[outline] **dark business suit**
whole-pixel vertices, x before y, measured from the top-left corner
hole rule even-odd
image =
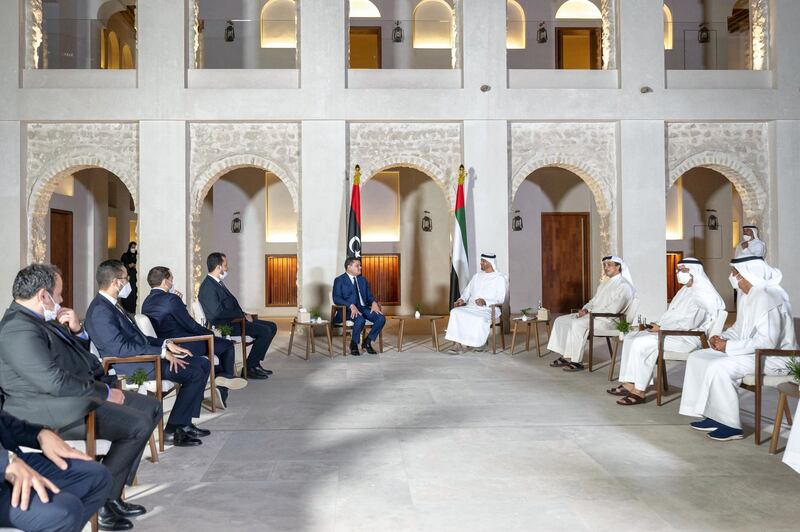
[[[334,280],[332,297],[335,305],[344,305],[348,307],[346,319],[353,320],[352,338],[356,342],[361,336],[362,330],[368,319],[373,325],[366,340],[370,342],[375,341],[385,324],[385,316],[370,309],[374,299],[366,279],[362,276],[356,276],[354,282],[347,273],[343,273]],[[349,308],[351,304],[356,306],[362,315],[353,318]],[[342,317],[338,313],[333,319],[334,324],[342,321]]]
[[[160,355],[164,341],[157,338],[148,337],[139,330],[132,318],[123,310],[115,306],[102,294],[98,294],[91,303],[87,312],[85,325],[92,341],[102,357],[129,357],[141,355]],[[190,424],[193,417],[199,417],[201,405],[210,370],[208,358],[191,356],[183,359],[188,365],[172,372],[166,359],[161,360],[161,378],[181,384],[173,409],[168,420],[168,427],[184,427]],[[116,371],[131,376],[136,369],[143,369],[154,379],[154,369],[151,364],[132,364],[115,364]]]
[[[119,498],[126,482],[132,482],[149,437],[162,415],[160,402],[134,393],[125,392],[125,401],[123,405],[108,402],[109,387],[106,382],[113,385],[113,379],[107,379],[97,358],[88,351],[88,343],[72,334],[66,327],[56,322],[45,322],[43,318],[13,301],[0,324],[0,385],[4,398],[4,411],[21,419],[56,428],[68,439],[85,439],[84,416],[95,409],[97,420],[97,437],[111,441],[111,450],[103,459],[104,465],[111,471],[113,478],[112,498]]]
[[[22,453],[19,447],[39,448],[37,437],[43,426],[24,422],[5,412],[0,412],[0,475],[4,476],[9,463],[7,450],[13,452],[33,469],[55,483],[61,489],[59,494],[51,494],[49,503],[43,503],[36,492],[32,489],[28,511],[11,507],[12,486],[5,482],[0,482],[0,527],[12,527],[24,530],[40,530],[72,532],[80,531],[93,514],[105,503],[111,488],[111,477],[106,467],[93,461],[68,460],[69,469],[62,471],[40,453]]]
[[[159,339],[163,339],[207,335],[214,334],[210,330],[199,325],[190,315],[183,301],[175,294],[170,293],[158,288],[153,288],[143,302],[142,311],[150,320]],[[233,378],[235,369],[235,349],[232,341],[217,337],[214,341],[214,353],[220,361],[216,369],[215,375]],[[207,356],[207,342],[201,341],[181,344],[196,356]]]
[[[198,299],[209,323],[215,326],[226,325],[231,325],[233,335],[241,335],[241,324],[233,321],[240,319],[245,315],[237,300],[224,284],[207,275],[201,284],[198,295]],[[259,366],[266,356],[267,351],[277,331],[277,325],[273,322],[255,319],[245,325],[247,335],[255,339],[247,358],[248,370]]]

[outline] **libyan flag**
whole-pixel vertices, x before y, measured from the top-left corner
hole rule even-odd
[[[468,283],[469,279],[469,268],[464,193],[465,170],[462,164],[459,169],[459,174],[456,195],[452,253],[451,262],[450,285],[450,307],[457,300]]]
[[[352,189],[349,215],[347,229],[347,242],[346,257],[352,257],[361,258],[361,231],[360,208],[360,166],[356,165]]]

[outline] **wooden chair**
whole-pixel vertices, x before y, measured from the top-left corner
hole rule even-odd
[[[593,343],[594,338],[599,337],[605,338],[611,357],[611,374],[613,372],[620,343],[619,336],[619,331],[616,329],[600,329],[595,327],[595,320],[598,318],[614,318],[619,319],[624,318],[631,324],[633,321],[639,306],[639,302],[638,298],[634,298],[630,303],[625,311],[618,313],[597,313],[589,312],[588,349],[588,362],[589,372],[593,371]],[[615,345],[613,350],[611,344],[611,338],[615,338]]]
[[[800,356],[800,350],[761,349],[756,351],[755,355],[756,359],[755,373],[744,377],[741,384],[742,388],[755,393],[755,433],[754,435],[755,445],[761,445],[761,428],[762,410],[763,390],[764,386],[776,388],[778,385],[789,382],[793,382],[793,378],[788,375],[766,375],[764,372],[765,362],[768,357],[777,357],[786,358],[794,356]]]
[[[662,394],[669,391],[669,386],[667,378],[666,365],[667,361],[681,362],[685,363],[692,352],[681,352],[665,351],[664,346],[666,338],[671,336],[676,337],[700,337],[702,349],[708,348],[708,338],[721,334],[728,315],[726,310],[720,310],[717,316],[707,331],[695,331],[661,330],[658,333],[658,352],[656,382],[656,402],[658,406],[662,406]]]
[[[497,332],[499,326],[502,350],[505,351],[506,347],[503,327],[504,321],[503,322],[504,314],[503,310],[504,306],[503,302],[490,305],[491,313],[492,318],[490,322],[490,332],[492,336],[492,354],[496,354],[497,340]]]
[[[343,348],[343,356],[347,356],[348,348],[347,338],[352,335],[352,322],[346,319],[347,313],[347,305],[339,305],[331,304],[331,327],[342,328]],[[373,323],[367,320],[362,332],[361,343],[366,336],[368,331],[372,329]],[[383,329],[379,334],[379,352],[384,353],[383,334]],[[337,315],[341,315],[341,321],[337,324],[335,320]]]
[[[240,348],[241,352],[242,366],[241,374],[243,378],[247,379],[247,347],[252,346],[255,339],[246,335],[246,325],[247,321],[245,317],[232,321],[240,325],[241,332],[240,339],[233,340],[236,348]],[[199,301],[195,301],[192,305],[193,314],[196,321],[204,327],[209,327],[205,312]],[[255,314],[250,316],[255,319]]]

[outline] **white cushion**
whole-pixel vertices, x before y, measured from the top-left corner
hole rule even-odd
[[[239,335],[230,335],[230,340],[236,344],[241,344],[241,336]],[[254,338],[253,338],[248,335],[245,336],[245,341],[248,343],[254,342]]]
[[[793,378],[788,375],[765,375],[763,381],[764,385],[771,387],[776,387],[781,384],[788,382],[793,382]],[[745,376],[742,381],[742,384],[750,386],[755,386],[756,382],[755,374],[751,374]]]
[[[147,392],[154,393],[156,392],[156,380],[150,380],[152,381],[147,381],[141,386],[139,390],[145,389]],[[176,384],[171,381],[162,379],[162,393],[166,394],[168,392],[175,388]]]
[[[104,456],[108,454],[111,445],[111,441],[103,439],[97,439],[95,443],[96,443],[96,456]],[[65,442],[73,448],[82,452],[86,453],[86,442],[83,440],[68,440]]]
[[[157,338],[156,333],[152,324],[147,316],[142,314],[135,314],[135,321],[137,326],[143,334],[149,337]]]
[[[680,352],[664,351],[664,360],[671,361],[683,361],[683,362],[687,361],[689,357],[692,353],[690,352]]]
[[[618,337],[621,332],[617,330],[605,329],[595,329],[593,333],[595,337]]]
[[[206,321],[206,317],[202,306],[199,301],[193,301],[192,306],[193,314],[196,321],[201,324]]]

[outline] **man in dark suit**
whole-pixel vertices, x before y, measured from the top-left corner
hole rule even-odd
[[[246,374],[247,378],[266,379],[272,372],[261,367],[260,363],[265,359],[267,351],[277,331],[277,325],[273,322],[256,319],[243,311],[237,300],[224,284],[223,279],[227,276],[228,264],[226,256],[218,252],[213,252],[207,258],[207,264],[208,274],[201,284],[198,295],[198,299],[209,323],[215,326],[228,325],[232,328],[232,335],[241,335],[241,325],[239,321],[243,316],[246,320],[246,334],[255,339],[247,358],[247,370]]]
[[[0,412],[0,469],[6,482],[0,482],[0,527],[11,527],[30,531],[37,530],[78,532],[104,503],[111,489],[111,477],[107,468],[95,462],[88,456],[71,448],[54,432],[40,425],[27,423],[5,412]],[[42,449],[42,453],[22,453],[20,446]],[[115,528],[101,528],[105,530],[118,530]]]
[[[192,318],[182,300],[182,294],[174,288],[174,279],[170,270],[162,266],[157,266],[149,270],[147,280],[152,289],[142,305],[142,312],[149,318],[158,338],[162,339],[209,335],[214,333],[200,325]],[[219,362],[215,369],[215,382],[221,405],[226,408],[229,389],[241,389],[247,386],[247,380],[235,376],[235,349],[232,341],[217,336],[214,340],[214,352]],[[196,356],[207,356],[208,344],[204,341],[181,344]]]
[[[353,321],[353,326],[350,347],[351,355],[360,356],[357,342],[368,319],[373,325],[371,331],[364,341],[362,347],[370,354],[377,354],[370,343],[377,338],[385,323],[385,317],[379,304],[373,297],[366,280],[361,275],[362,268],[360,259],[355,257],[348,257],[345,262],[345,272],[334,280],[332,297],[335,305],[345,305],[347,309],[347,315],[344,319]],[[334,322],[340,322],[343,318],[338,316],[332,318]]]
[[[97,413],[97,437],[111,441],[110,451],[103,459],[103,464],[110,470],[113,481],[108,501],[100,511],[100,526],[106,530],[123,530],[133,527],[127,518],[145,513],[144,507],[127,503],[121,499],[124,485],[133,481],[145,447],[162,414],[160,403],[154,399],[121,390],[113,386],[115,380],[106,378],[98,358],[89,352],[87,336],[73,310],[60,307],[63,282],[56,266],[34,263],[18,272],[12,288],[14,300],[0,323],[0,380],[6,412],[30,422],[57,428],[64,437],[82,440],[85,436],[84,417],[93,410]]]
[[[191,352],[167,340],[148,337],[141,332],[133,319],[121,306],[118,300],[130,291],[127,270],[120,261],[106,260],[97,267],[96,278],[100,291],[88,308],[85,324],[90,337],[102,357],[131,357],[143,355],[161,355],[161,378],[181,384],[165,429],[165,441],[176,446],[197,446],[203,442],[198,438],[209,435],[210,431],[195,426],[192,422],[192,417],[199,417],[204,392],[210,371],[209,360],[204,357],[193,357]],[[131,375],[138,370],[144,370],[151,379],[155,377],[153,364],[143,363],[122,363],[115,365],[116,372]]]

